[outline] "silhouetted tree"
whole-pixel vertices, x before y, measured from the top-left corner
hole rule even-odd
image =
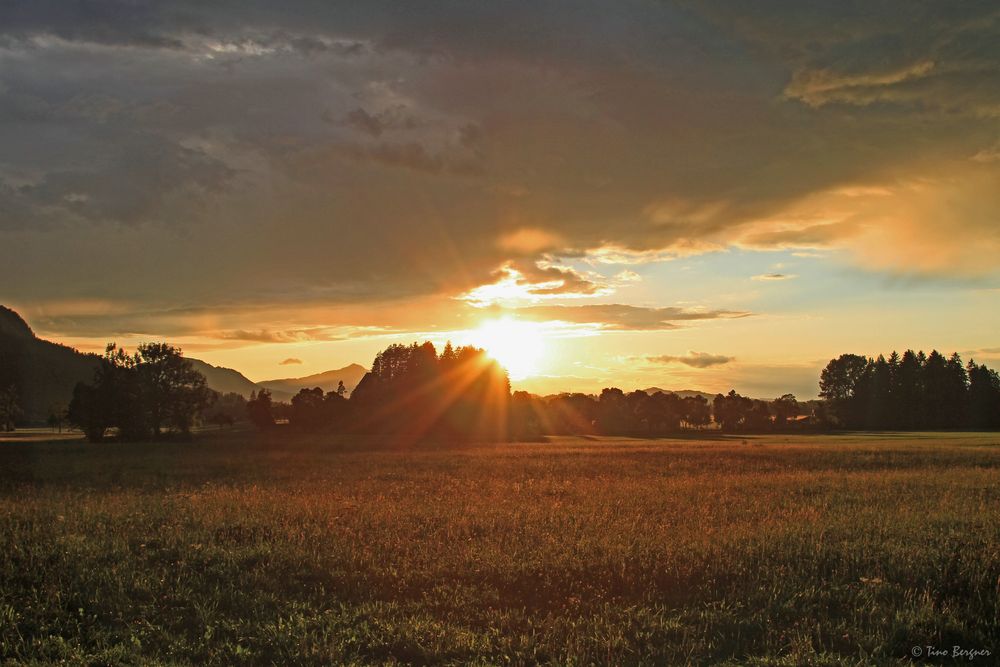
[[[537,438],[543,433],[545,408],[541,400],[525,391],[517,391],[512,394],[510,405],[510,412],[511,434],[514,439],[528,440]]]
[[[114,422],[113,415],[114,410],[113,399],[106,390],[101,387],[100,383],[90,385],[81,382],[74,387],[73,396],[68,408],[67,416],[70,423],[79,428],[90,442],[98,442],[102,440]]]
[[[140,439],[148,435],[145,425],[142,398],[134,372],[135,359],[115,344],[109,344],[96,369],[93,384],[80,382],[76,385],[67,412],[68,421],[82,430],[89,441],[96,442],[102,440],[110,429],[117,427],[121,436],[126,439]]]
[[[865,359],[856,355],[845,355],[829,363],[821,378],[821,393],[826,399],[823,409],[836,415],[836,423],[847,428],[896,429],[910,430],[922,428],[941,429],[966,426],[985,427],[990,422],[991,406],[1000,403],[991,398],[993,371],[972,362],[964,367],[960,356],[955,352],[947,359],[935,349],[926,355],[921,351],[906,350],[902,356],[893,351],[888,358]]]
[[[762,400],[752,400],[750,409],[746,413],[743,426],[744,430],[754,432],[761,432],[770,430],[772,426],[772,422],[771,415],[768,403]]]
[[[233,392],[223,394],[215,393],[211,409],[205,418],[205,422],[217,425],[232,425],[240,421],[247,420],[247,400],[240,394]]]
[[[128,355],[125,350],[112,343],[108,345],[103,359],[95,374],[95,384],[100,400],[98,404],[100,408],[109,410],[108,428],[117,427],[119,438],[129,441],[138,441],[148,439],[151,434],[150,422],[147,418],[147,397],[141,384],[139,374],[135,371],[138,360],[137,355]]]
[[[252,424],[260,429],[268,429],[275,426],[275,418],[273,412],[272,396],[269,390],[262,389],[258,392],[252,392],[250,398],[247,402],[246,407],[247,416]]]
[[[867,358],[853,354],[845,354],[829,362],[822,372],[820,382],[820,395],[826,399],[833,417],[842,425],[852,427],[860,426],[861,418],[857,388],[868,367]]]
[[[592,396],[580,393],[570,393],[557,396],[549,399],[545,404],[543,423],[544,432],[556,434],[587,434],[594,433],[597,421],[598,403]]]
[[[813,416],[817,423],[825,428],[829,428],[833,425],[828,413],[827,403],[820,401],[813,411]]]
[[[903,416],[903,397],[901,393],[901,356],[894,350],[890,355],[887,361],[889,372],[889,392],[886,411],[878,421],[886,428],[901,428]]]
[[[700,429],[710,424],[712,418],[711,409],[706,398],[700,395],[685,397],[682,402],[683,414],[683,422],[690,428]]]
[[[456,348],[454,362],[439,365],[439,380],[431,380],[424,386],[431,386],[434,390],[424,393],[433,397],[426,404],[430,409],[427,415],[442,414],[436,426],[433,419],[422,418],[422,422],[430,425],[424,429],[432,433],[436,431],[447,437],[469,440],[496,440],[508,438],[509,419],[510,385],[507,373],[498,362],[487,355],[485,351],[471,346]]]
[[[788,422],[801,414],[800,407],[794,394],[788,393],[771,402],[771,412],[774,416],[774,426],[779,429],[784,428]]]
[[[165,427],[188,436],[194,422],[212,399],[212,392],[207,389],[204,377],[194,369],[177,348],[161,343],[139,345],[135,355],[130,355],[114,344],[109,344],[98,368],[92,385],[78,384],[68,410],[68,418],[93,441],[101,440],[110,428],[117,428],[121,439],[138,440],[159,436]]]
[[[350,418],[350,411],[351,407],[347,398],[341,392],[335,391],[333,392],[328,392],[324,398],[323,410],[324,416],[324,423],[333,428],[339,429],[343,429],[346,425]]]
[[[868,360],[864,373],[858,387],[855,388],[855,393],[859,394],[856,401],[859,413],[863,411],[863,417],[859,415],[859,419],[863,418],[865,427],[872,429],[887,428],[886,420],[890,410],[892,385],[892,370],[889,363],[881,354],[875,361]]]
[[[968,422],[969,377],[959,354],[955,351],[948,360],[945,371],[945,378],[942,384],[942,395],[940,399],[943,404],[942,410],[944,415],[943,428],[952,428],[964,425]]]
[[[659,435],[677,432],[681,427],[681,423],[685,416],[684,403],[682,399],[674,393],[656,392],[648,398],[650,407],[647,411],[650,416],[651,424],[650,430],[652,434]]]
[[[604,388],[598,398],[597,413],[597,425],[600,431],[605,434],[618,435],[626,434],[631,431],[630,406],[622,390],[618,388]]]
[[[16,421],[20,418],[21,412],[18,402],[18,396],[16,388],[12,383],[4,387],[0,387],[0,431],[13,431],[16,425]]]
[[[272,403],[271,409],[275,423],[276,424],[290,424],[292,416],[292,408],[290,402],[276,401]]]
[[[966,370],[969,378],[968,423],[974,428],[1000,428],[1000,376],[997,372],[982,365],[976,365],[974,360],[970,360]]]
[[[656,427],[656,410],[651,397],[647,392],[637,389],[624,396],[627,406],[626,420],[623,429],[619,434],[642,435],[653,435]]]
[[[753,401],[736,393],[735,390],[731,390],[727,395],[717,394],[713,401],[713,417],[723,431],[738,431],[742,429],[753,406]]]
[[[324,394],[321,388],[317,387],[311,389],[303,388],[291,400],[289,419],[291,426],[304,430],[324,429],[329,430],[335,429],[339,430],[345,427],[350,404],[341,393],[335,391]]]
[[[322,425],[324,416],[323,409],[324,392],[321,388],[317,387],[311,389],[303,388],[291,399],[291,410],[290,425],[300,429],[315,429]]]
[[[898,423],[900,428],[910,430],[922,427],[923,421],[921,410],[923,406],[922,394],[923,390],[921,361],[922,353],[918,355],[912,350],[906,350],[901,358],[895,383],[894,388],[898,395],[897,406],[899,410]]]
[[[945,411],[947,400],[949,379],[946,359],[936,350],[932,350],[923,363],[921,377],[922,390],[920,398],[922,425],[927,428],[936,429],[943,428],[947,423]]]
[[[183,358],[179,349],[164,343],[140,344],[137,350],[137,359],[134,367],[137,375],[148,424],[154,438],[159,437],[163,428],[171,428],[184,435],[189,435],[195,420],[211,402],[214,394],[207,388],[204,376],[193,368],[190,362]]]
[[[354,407],[353,429],[369,432],[392,433],[413,438],[432,436],[448,438],[491,440],[508,437],[510,389],[506,371],[482,350],[469,346],[457,348],[446,346],[444,354],[439,358],[432,343],[406,345],[394,344],[377,354],[369,372],[351,394],[350,404]]]

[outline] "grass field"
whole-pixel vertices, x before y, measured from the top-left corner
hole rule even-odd
[[[36,443],[0,445],[0,656],[10,664],[532,664],[673,664],[836,665],[909,664],[914,645],[925,654],[915,662],[969,664],[968,658],[951,658],[952,647],[991,651],[970,664],[996,664],[1000,653],[1000,434],[910,434],[649,440],[555,438],[545,443],[400,451],[320,438],[273,444],[250,432],[153,445]],[[927,659],[928,646],[948,654]]]

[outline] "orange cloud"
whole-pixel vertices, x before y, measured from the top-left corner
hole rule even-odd
[[[497,245],[503,250],[524,254],[532,254],[553,249],[563,243],[560,236],[547,230],[536,228],[520,228],[513,232],[501,236]]]
[[[666,330],[678,328],[678,323],[703,320],[730,319],[747,317],[752,314],[746,311],[691,309],[675,307],[645,307],[622,304],[592,304],[590,305],[553,305],[524,307],[510,310],[519,318],[540,321],[557,321],[598,325],[607,330]]]
[[[772,216],[747,223],[737,244],[751,248],[847,248],[858,263],[867,268],[905,274],[976,276],[996,271],[995,257],[1000,253],[1000,227],[997,216],[1000,206],[1000,190],[996,186],[998,175],[995,165],[966,161],[941,163],[935,176],[907,176],[867,187],[835,188],[804,197]]]
[[[575,298],[600,296],[612,293],[614,290],[611,284],[598,274],[585,275],[572,268],[551,265],[544,261],[519,263],[509,262],[493,273],[494,281],[474,288],[463,294],[459,298],[473,305],[484,306],[500,303],[522,301],[535,301],[552,298]]]

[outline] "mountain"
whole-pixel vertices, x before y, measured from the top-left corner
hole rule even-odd
[[[98,355],[81,353],[74,349],[38,338],[20,315],[11,309],[0,305],[0,387],[14,385],[17,390],[19,405],[24,414],[20,421],[32,424],[43,423],[53,411],[64,409],[72,398],[73,389],[78,382],[91,382],[100,359]],[[204,375],[209,388],[220,393],[237,393],[246,397],[262,388],[233,369],[215,366],[194,358],[187,358],[195,369]],[[282,390],[272,391],[274,400],[288,401],[297,390],[291,392]]]
[[[17,389],[19,407],[23,412],[22,421],[33,423],[43,423],[52,412],[65,408],[72,396],[72,391],[77,382],[91,380],[100,359],[97,355],[80,353],[74,349],[37,338],[25,321],[13,310],[0,305],[0,385],[6,387],[12,385]]]
[[[0,306],[0,340],[22,339],[30,339],[35,337],[33,331],[18,313],[4,306]]]
[[[319,387],[326,392],[335,391],[339,382],[343,381],[348,391],[352,391],[367,372],[366,368],[358,364],[351,364],[346,367],[298,378],[290,378],[262,381],[257,384],[268,389],[276,400],[288,400],[278,398],[279,393],[295,395],[301,389]]]
[[[649,387],[649,388],[642,390],[651,395],[658,392],[667,393],[672,393],[682,398],[693,397],[699,395],[711,401],[718,392],[710,392],[691,390],[680,390],[678,391],[662,389],[658,387]]]
[[[260,390],[261,386],[254,383],[239,372],[231,368],[215,366],[201,360],[193,358],[187,358],[195,370],[205,376],[207,385],[212,389],[222,394],[231,393],[239,394],[248,399],[252,393]],[[272,392],[272,399],[279,401],[289,401],[292,395],[285,392]]]

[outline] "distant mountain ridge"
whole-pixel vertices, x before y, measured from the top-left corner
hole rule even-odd
[[[660,392],[667,394],[671,393],[683,398],[698,396],[701,396],[707,399],[711,399],[719,392],[709,392],[693,390],[669,390],[656,387],[650,387],[643,390],[646,393],[651,395]]]
[[[24,414],[22,421],[33,424],[43,423],[53,411],[66,408],[72,396],[73,389],[78,382],[91,382],[101,358],[95,354],[82,353],[72,348],[38,338],[24,319],[14,310],[0,305],[0,387],[14,385],[18,393],[18,402]],[[342,379],[348,390],[352,390],[368,370],[357,364],[300,378],[291,378],[255,383],[234,369],[216,366],[195,358],[185,357],[197,371],[204,375],[209,388],[220,393],[236,393],[245,397],[266,387],[275,401],[288,401],[302,388],[322,387],[325,391],[334,391]]]
[[[207,385],[213,390],[223,394],[230,393],[236,393],[248,399],[252,393],[260,391],[261,386],[251,381],[241,373],[231,368],[216,366],[201,360],[187,357],[193,368],[205,376]],[[286,401],[292,396],[283,394],[281,395],[273,394],[273,400]]]
[[[304,388],[320,387],[325,392],[335,391],[339,382],[343,381],[348,391],[352,391],[368,371],[359,364],[353,363],[345,367],[297,378],[289,378],[269,380],[258,382],[259,386],[267,388],[278,401],[278,393],[293,394]]]
[[[672,393],[677,395],[683,398],[700,395],[711,402],[717,394],[722,393],[724,394],[728,392],[706,392],[691,390],[678,390],[680,391],[667,390],[656,387],[651,387],[643,390],[647,393],[651,395],[657,392]],[[797,401],[804,410],[812,410],[822,402],[815,399],[806,399]],[[766,398],[762,399],[753,399],[756,400],[764,400],[770,402],[774,398]]]

